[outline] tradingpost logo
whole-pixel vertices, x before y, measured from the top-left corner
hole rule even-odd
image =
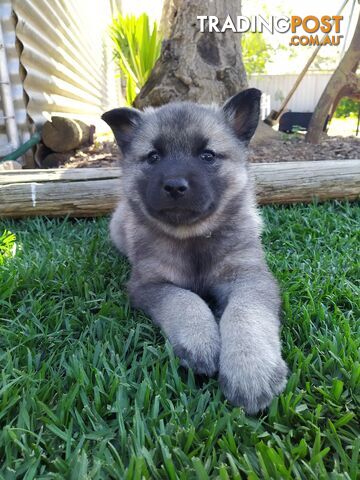
[[[311,15],[304,17],[294,15],[290,17],[284,16],[271,16],[267,19],[259,15],[251,17],[241,16],[237,16],[233,19],[229,14],[223,23],[217,16],[205,15],[199,15],[197,18],[199,25],[200,32],[215,32],[222,33],[228,30],[238,33],[244,33],[250,31],[254,33],[258,32],[262,33],[266,30],[272,34],[276,32],[281,33],[291,32],[291,36],[289,44],[291,46],[325,45],[338,46],[341,40],[344,36],[340,35],[341,23],[343,20],[343,16],[337,15],[326,15],[319,17]]]

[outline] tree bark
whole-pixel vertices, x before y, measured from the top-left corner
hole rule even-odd
[[[86,168],[82,169],[26,170],[0,172],[0,217],[21,217],[43,215],[52,217],[68,215],[74,217],[91,217],[110,213],[121,199],[119,187],[119,178],[122,170],[115,168]],[[257,200],[261,204],[279,204],[301,202],[322,201],[330,199],[340,199],[357,200],[360,195],[360,160],[289,162],[250,164],[249,169],[255,180]]]
[[[338,103],[344,96],[360,100],[360,80],[356,75],[356,71],[360,61],[360,14],[358,20],[353,38],[348,49],[328,83],[324,91],[319,100],[311,119],[306,137],[306,141],[310,143],[319,143],[325,124],[327,117],[331,118],[335,111]]]
[[[229,13],[234,21],[237,15],[241,15],[241,1],[234,0],[165,0],[160,28],[165,36],[163,42],[161,54],[148,80],[141,90],[134,103],[134,107],[158,106],[171,101],[181,101],[185,100],[203,103],[213,103],[221,104],[229,97],[247,87],[246,72],[242,61],[241,48],[241,35],[228,30],[224,33],[208,32],[201,33],[197,15],[215,15],[220,19],[220,27]]]

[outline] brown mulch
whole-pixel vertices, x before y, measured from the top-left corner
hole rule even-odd
[[[329,137],[324,137],[320,144],[314,145],[305,142],[303,135],[289,135],[283,134],[284,139],[271,141],[270,145],[255,145],[250,147],[250,161],[262,163],[266,162],[322,160],[360,159],[360,137],[341,137],[337,136]]]
[[[259,163],[270,162],[312,160],[351,159],[360,159],[360,138],[350,137],[325,137],[320,144],[312,145],[305,142],[302,135],[289,135],[283,134],[281,139],[271,139],[267,144],[253,145],[250,148],[250,161]],[[61,165],[62,168],[107,167],[112,167],[117,166],[120,156],[117,146],[112,140],[96,141],[92,146],[77,151],[65,164]]]
[[[106,140],[104,141],[96,141],[93,145],[77,150],[73,156],[63,165],[60,167],[67,168],[86,168],[97,167],[95,168],[104,167],[115,167],[120,159],[120,154],[116,143],[111,140]]]

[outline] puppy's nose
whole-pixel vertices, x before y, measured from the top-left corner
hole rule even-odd
[[[178,178],[169,178],[164,181],[163,186],[163,190],[170,196],[175,199],[184,196],[185,192],[189,189],[189,185],[186,179],[180,177]]]

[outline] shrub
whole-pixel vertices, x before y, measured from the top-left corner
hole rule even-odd
[[[346,117],[357,116],[359,109],[359,102],[351,99],[347,97],[343,97],[345,98],[342,98],[338,105],[336,110],[334,116],[338,118],[341,117]]]
[[[113,19],[110,29],[110,33],[113,44],[114,57],[126,82],[126,100],[129,105],[132,104],[137,94],[148,78],[153,67],[160,54],[161,44],[161,38],[155,21],[151,29],[148,15],[145,13],[138,17],[134,16],[125,16],[120,15]]]
[[[247,33],[242,36],[242,53],[243,61],[247,74],[261,74],[266,72],[267,63],[270,63],[274,50],[266,41],[261,33]]]

